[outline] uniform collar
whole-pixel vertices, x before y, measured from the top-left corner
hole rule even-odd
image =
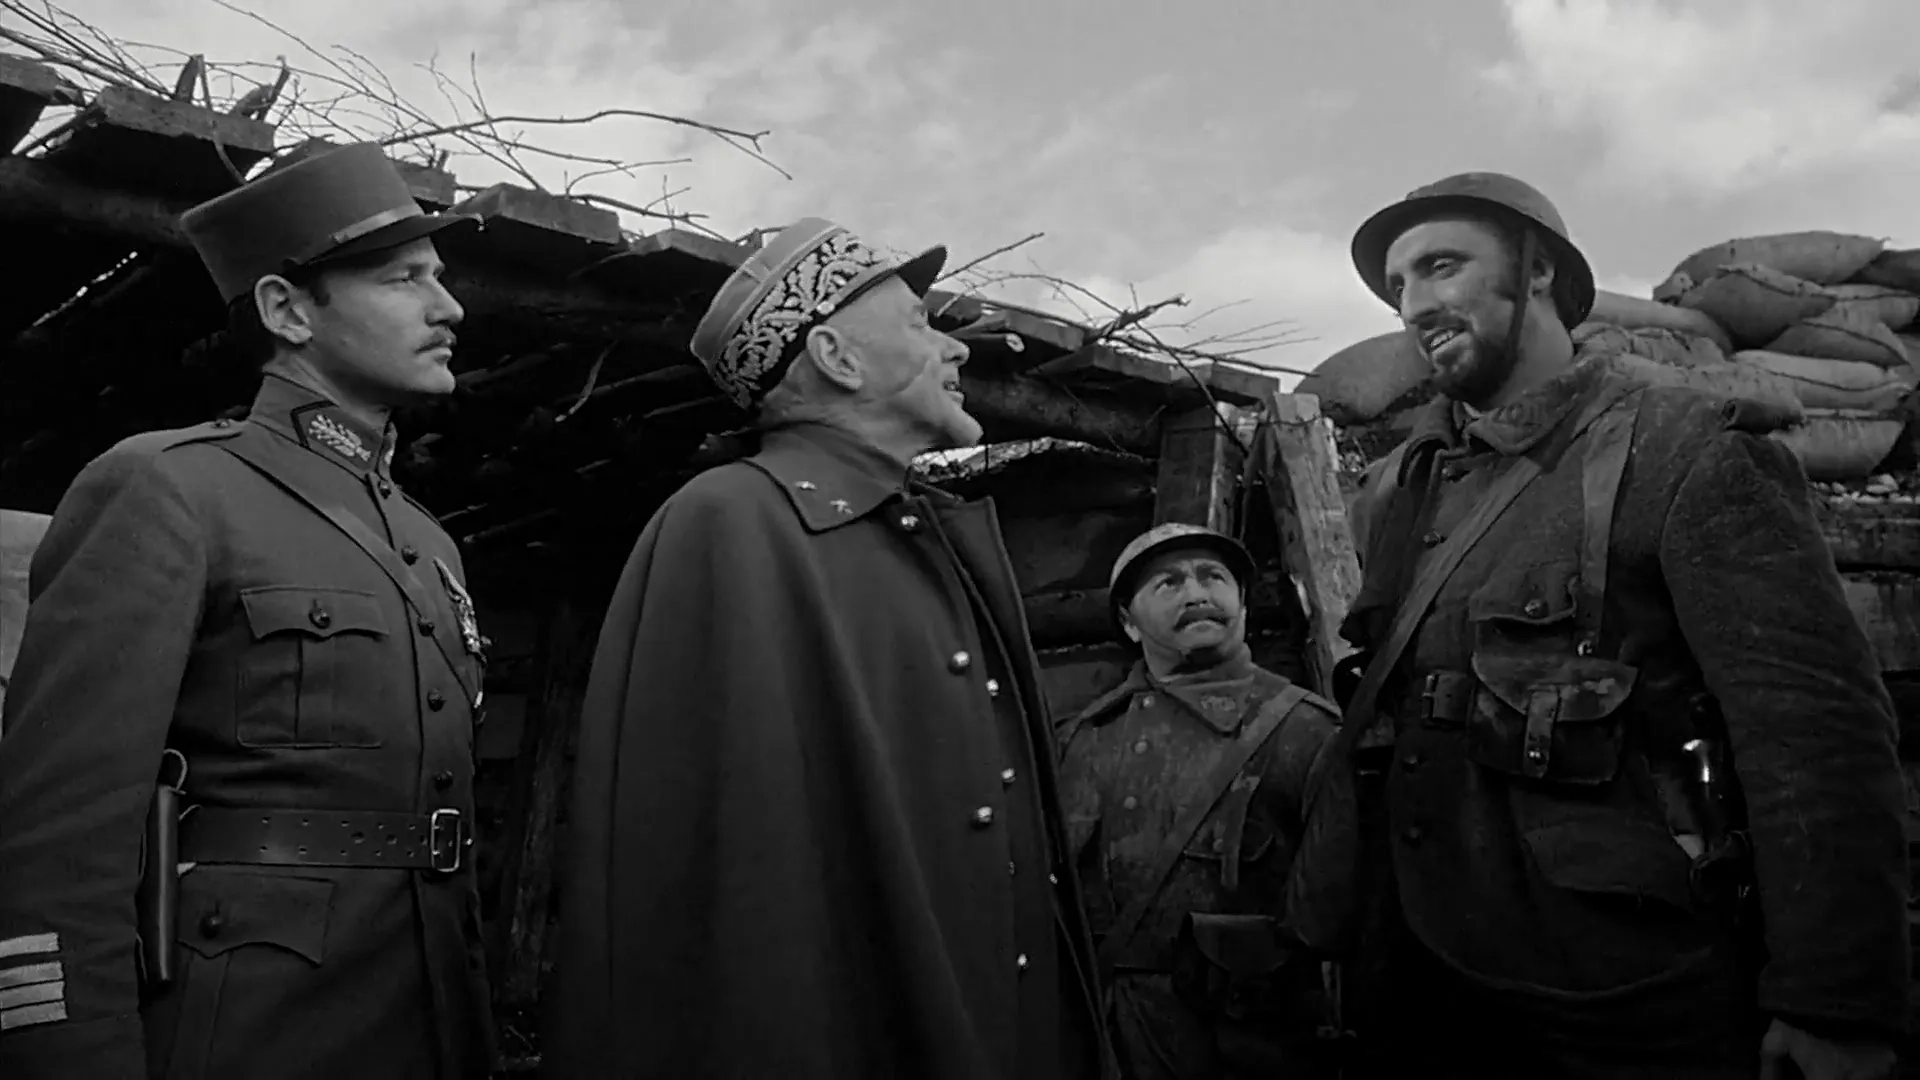
[[[360,476],[388,474],[398,435],[391,421],[380,431],[363,424],[325,396],[282,375],[267,373],[250,412],[250,418],[291,439],[320,456]]]
[[[1463,405],[1444,397],[1437,397],[1416,417],[1403,459],[1403,473],[1426,443],[1451,450],[1471,441],[1508,457],[1527,453],[1544,441],[1586,398],[1610,366],[1606,351],[1581,348],[1571,368],[1506,405],[1474,417]]]
[[[823,532],[858,520],[889,500],[905,493],[908,487],[906,468],[857,436],[827,424],[802,423],[772,429],[763,435],[760,451],[748,460],[777,482],[810,532]]]
[[[1250,648],[1243,642],[1233,655],[1213,667],[1199,671],[1185,672],[1163,679],[1156,678],[1148,671],[1144,660],[1137,661],[1124,686],[1133,693],[1157,690],[1176,700],[1190,713],[1222,734],[1233,734],[1241,726],[1246,710],[1246,692],[1253,684],[1260,670],[1252,661]]]

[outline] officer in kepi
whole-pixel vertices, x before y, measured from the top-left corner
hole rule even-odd
[[[1254,664],[1245,638],[1247,590],[1255,568],[1245,548],[1230,536],[1175,522],[1151,529],[1124,548],[1110,575],[1116,627],[1142,654],[1125,681],[1061,725],[1062,791],[1069,845],[1082,876],[1105,979],[1105,1007],[1128,1074],[1138,1080],[1195,1080],[1253,1076],[1328,1077],[1336,1075],[1339,1020],[1330,966],[1345,936],[1355,853],[1352,790],[1346,769],[1328,767],[1338,715],[1328,701]]]
[[[1794,452],[1770,435],[1778,420],[1750,403],[1642,383],[1602,345],[1571,341],[1595,302],[1594,274],[1556,208],[1535,188],[1503,174],[1469,172],[1418,189],[1367,219],[1351,245],[1360,279],[1400,315],[1440,389],[1357,506],[1366,577],[1342,631],[1361,651],[1342,732],[1360,776],[1366,834],[1362,901],[1371,916],[1349,971],[1347,1010],[1374,1076],[1861,1079],[1889,1077],[1908,1010],[1907,864],[1896,721],[1869,642],[1851,611]]]
[[[183,226],[229,306],[230,334],[265,373],[248,416],[126,438],[85,467],[60,502],[31,569],[32,598],[0,737],[0,1075],[12,1080],[191,1078],[198,1080],[464,1080],[488,1075],[493,1054],[472,862],[473,734],[481,698],[483,646],[458,551],[448,534],[392,481],[393,408],[451,392],[450,351],[463,310],[446,290],[433,237],[468,220],[424,214],[380,148],[362,143],[282,166],[184,215]]]

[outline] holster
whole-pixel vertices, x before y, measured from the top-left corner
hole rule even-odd
[[[164,754],[161,772],[154,788],[143,836],[141,877],[136,891],[136,921],[137,955],[142,986],[150,992],[166,987],[175,979],[175,943],[179,904],[178,860],[179,852],[179,824],[183,805],[186,768],[184,758],[171,748]],[[178,779],[168,783],[168,764],[178,759]]]

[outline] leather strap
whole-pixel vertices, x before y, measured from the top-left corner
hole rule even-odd
[[[1496,481],[1465,521],[1434,551],[1399,604],[1388,635],[1372,659],[1347,705],[1336,738],[1343,753],[1350,753],[1373,728],[1380,696],[1440,591],[1472,549],[1543,470],[1536,456],[1522,456]],[[1574,418],[1570,444],[1635,387],[1629,386],[1606,387]]]
[[[1582,477],[1584,512],[1578,617],[1582,631],[1581,652],[1589,656],[1598,652],[1601,640],[1608,575],[1611,530],[1620,487],[1631,452],[1641,398],[1637,392],[1596,420],[1588,435]]]
[[[1205,796],[1195,800],[1166,834],[1143,885],[1117,917],[1098,948],[1098,961],[1103,972],[1110,971],[1116,959],[1128,944],[1185,849],[1213,809],[1244,768],[1290,714],[1309,694],[1306,688],[1293,683],[1259,705],[1255,715],[1209,773],[1201,789]]]
[[[221,447],[324,518],[363,551],[399,589],[418,619],[431,620],[433,608],[424,586],[389,544],[374,535],[363,522],[321,494],[312,472],[334,467],[256,423],[250,430],[221,443]],[[473,685],[460,660],[464,647],[449,639],[456,629],[436,625],[431,637],[470,702],[479,702],[479,687]]]
[[[401,812],[241,808],[196,806],[181,819],[180,858],[183,862],[451,871],[459,870],[472,839],[466,819],[455,809],[441,809],[428,814]]]

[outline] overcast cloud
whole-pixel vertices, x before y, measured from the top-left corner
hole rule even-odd
[[[464,76],[471,60],[493,113],[578,114],[613,105],[676,113],[771,134],[765,148],[793,180],[695,133],[635,120],[540,132],[543,144],[643,160],[693,155],[695,162],[588,182],[590,189],[641,204],[685,186],[673,207],[707,214],[726,235],[822,213],[900,249],[945,241],[958,262],[1037,230],[1048,235],[1000,265],[1069,278],[1117,301],[1187,295],[1194,311],[1233,304],[1200,324],[1201,335],[1290,318],[1311,341],[1266,352],[1267,363],[1308,369],[1336,348],[1396,324],[1357,282],[1346,256],[1347,237],[1366,213],[1418,184],[1464,168],[1516,172],[1555,197],[1606,287],[1643,293],[1694,248],[1735,235],[1809,228],[1857,230],[1920,247],[1920,4],[1904,0],[1456,0],[1419,6],[1397,0],[976,0],[964,6],[915,0],[700,0],[672,2],[453,0],[257,0],[247,6],[321,48],[346,45],[377,63],[412,100],[438,102],[426,62]],[[316,62],[275,31],[207,0],[67,0],[66,6],[115,36],[236,60]],[[504,177],[484,160],[455,159],[461,180],[484,184]],[[1009,283],[1010,298],[1062,307],[1033,283]]]

